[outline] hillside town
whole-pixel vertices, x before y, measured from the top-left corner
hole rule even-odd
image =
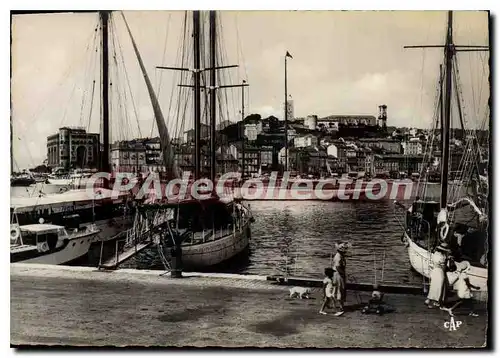
[[[229,172],[241,172],[246,177],[266,176],[273,171],[283,172],[287,168],[291,175],[314,178],[346,175],[356,178],[418,178],[421,172],[425,153],[431,153],[425,162],[431,162],[435,158],[434,165],[429,168],[431,179],[439,180],[440,134],[436,131],[408,128],[388,127],[387,105],[380,105],[378,116],[362,115],[332,115],[320,118],[316,115],[299,118],[293,116],[293,102],[289,101],[288,128],[285,137],[285,123],[274,116],[263,118],[258,114],[248,115],[243,121],[220,123],[216,135],[217,166],[219,175]],[[98,167],[99,134],[88,133],[82,128],[63,127],[55,134],[47,137],[47,161],[30,171],[37,172],[50,172],[60,174],[77,169],[90,169]],[[159,173],[160,178],[165,171],[162,161],[160,139],[157,137],[118,141],[111,146],[112,171],[118,172]],[[176,164],[184,171],[194,171],[194,129],[189,129],[183,136],[172,139]],[[464,151],[464,135],[457,130],[451,145],[450,173],[457,173]],[[201,174],[207,176],[210,170],[210,156],[209,125],[202,124],[201,131]],[[482,149],[482,161],[487,162],[487,147]]]

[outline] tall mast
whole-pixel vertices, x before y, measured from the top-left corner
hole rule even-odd
[[[440,140],[441,146],[441,153],[443,153],[443,126],[444,116],[443,87],[444,74],[443,71],[443,66],[444,65],[440,64],[440,76],[439,85],[440,87],[439,92],[440,90],[439,97],[439,109],[440,107],[439,116]]]
[[[441,208],[447,208],[448,177],[448,172],[450,149],[450,138],[451,116],[451,102],[452,80],[452,62],[454,54],[453,41],[453,15],[452,11],[448,11],[448,22],[446,43],[444,48],[445,62],[445,81],[444,104],[444,114],[442,130],[442,136],[443,140],[442,149],[441,188],[441,199],[440,204]]]
[[[242,130],[242,165],[241,176],[243,180],[245,177],[245,125],[244,121],[245,117],[245,104],[244,91],[244,87],[242,87],[241,90],[241,106],[242,106],[241,110]],[[245,84],[245,81],[243,80],[242,84]]]
[[[210,162],[211,174],[210,178],[213,184],[215,183],[216,173],[216,102],[216,92],[215,88],[216,84],[216,45],[217,47],[216,38],[216,11],[209,11],[210,43],[210,85],[212,89],[210,91],[210,127],[211,131],[210,136],[211,161]]]
[[[404,46],[404,48],[444,48],[445,61],[444,68],[444,73],[441,77],[444,81],[444,89],[440,90],[445,92],[441,109],[441,127],[442,149],[442,155],[441,192],[441,199],[440,204],[441,208],[446,208],[447,204],[448,178],[448,172],[450,145],[451,111],[452,83],[452,65],[454,56],[458,52],[485,51],[489,51],[489,46],[479,45],[455,45],[453,42],[453,18],[452,11],[448,11],[448,21],[446,41],[445,45],[420,45]],[[441,79],[440,84],[443,84]]]
[[[284,118],[285,146],[285,166],[284,171],[288,171],[288,104],[287,83],[287,59],[288,51],[285,57],[285,65],[284,74],[285,78],[284,85],[285,94],[284,109]]]
[[[14,172],[14,165],[13,146],[13,132],[12,117],[12,113],[11,111],[10,126],[10,159],[11,165],[10,163],[11,176]]]
[[[121,14],[125,24],[132,43],[132,45],[146,84],[153,110],[157,126],[160,139],[160,146],[162,153],[163,163],[167,171],[168,177],[169,179],[174,178],[180,178],[180,172],[175,162],[172,145],[169,132],[164,119],[163,113],[162,113],[158,99],[154,91],[153,86],[148,75],[137,46],[123,12]]]
[[[193,11],[193,38],[194,48],[193,46],[194,54],[194,69],[193,73],[194,79],[194,123],[195,145],[195,180],[200,179],[200,162],[201,150],[200,146],[201,132],[201,106],[200,83],[200,11]]]
[[[245,86],[249,84],[241,85],[216,85],[215,70],[237,67],[237,65],[232,65],[216,66],[216,58],[215,54],[216,48],[216,18],[215,11],[210,11],[210,42],[211,64],[210,68],[201,68],[200,61],[200,26],[200,11],[193,11],[193,33],[194,69],[168,66],[157,66],[157,68],[162,69],[184,71],[189,71],[193,73],[194,83],[190,85],[179,84],[180,87],[194,88],[194,120],[195,142],[195,179],[200,178],[200,167],[201,149],[200,145],[201,135],[201,96],[200,92],[201,88],[208,89],[210,93],[211,139],[212,153],[211,161],[215,162],[215,136],[216,110],[216,93],[217,89]],[[202,71],[210,70],[210,85],[202,87],[200,83],[200,76]],[[211,165],[211,175],[215,176],[215,165]]]
[[[102,40],[101,47],[102,61],[101,65],[102,73],[102,126],[103,146],[103,150],[101,154],[101,171],[105,172],[109,172],[109,167],[110,163],[109,158],[109,145],[110,147],[109,138],[109,80],[108,35],[108,29],[109,11],[100,11],[99,13],[101,25],[101,30]]]

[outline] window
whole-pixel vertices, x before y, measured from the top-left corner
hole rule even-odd
[[[23,232],[25,233],[22,233],[22,240],[25,245],[31,245],[36,246],[37,241],[36,239],[36,235],[32,233],[27,232]]]

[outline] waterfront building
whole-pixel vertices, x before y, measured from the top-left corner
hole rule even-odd
[[[146,150],[142,141],[137,141],[123,141],[115,142],[111,147],[111,161],[113,170],[117,172],[135,173],[139,172],[144,173],[148,172],[148,168],[146,164]]]
[[[71,168],[96,168],[98,165],[100,144],[99,143],[99,133],[87,133],[85,129],[81,127],[61,127],[57,133],[47,137],[47,166],[53,168],[58,167],[62,167],[68,170]]]
[[[390,154],[375,154],[373,158],[373,163],[374,173],[376,176],[380,176],[384,175],[389,176],[393,176],[398,175],[403,172],[410,176],[413,173],[421,173],[423,166],[423,155],[412,155]]]
[[[143,139],[143,143],[145,148],[145,158],[147,167],[149,172],[165,172],[166,168],[163,164],[163,156],[160,144],[160,140],[158,136],[154,138],[147,138]],[[179,138],[175,138],[171,141],[173,145],[178,146],[182,144],[182,140]]]

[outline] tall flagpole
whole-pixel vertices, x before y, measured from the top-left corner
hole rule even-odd
[[[285,125],[284,123],[285,137],[285,171],[288,171],[288,101],[287,80],[287,59],[288,57],[293,58],[289,52],[287,50],[285,57],[285,91],[284,112],[284,117]]]

